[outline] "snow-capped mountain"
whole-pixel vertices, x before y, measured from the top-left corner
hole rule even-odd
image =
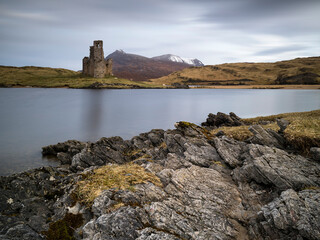
[[[184,62],[180,62],[167,60],[158,60],[153,58],[149,58],[142,56],[134,54],[127,53],[122,50],[117,50],[106,57],[106,59],[111,58],[113,59],[113,74],[118,77],[130,79],[137,81],[145,81],[149,79],[157,78],[168,75],[173,72],[178,71],[193,66]]]
[[[199,60],[195,58],[185,58],[170,54],[168,54],[164,55],[158,56],[151,58],[155,60],[166,61],[176,62],[183,63],[193,66],[204,66],[204,64]]]

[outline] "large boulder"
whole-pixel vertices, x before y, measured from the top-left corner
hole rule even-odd
[[[110,202],[113,201],[123,202],[123,206],[115,210],[108,213],[104,213],[95,220],[93,220],[84,227],[84,232],[85,239],[179,239],[239,239],[246,230],[243,227],[238,221],[242,220],[242,208],[240,195],[235,184],[233,184],[229,176],[219,173],[217,170],[194,166],[179,169],[171,171],[169,183],[162,189],[151,184],[144,184],[137,187],[136,191],[130,194],[121,191],[117,194],[108,195],[113,199],[100,201],[107,205],[100,209],[110,209]]]

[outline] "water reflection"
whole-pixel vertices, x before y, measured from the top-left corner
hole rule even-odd
[[[206,119],[208,113],[225,112],[234,112],[241,117],[250,117],[298,111],[305,111],[320,109],[320,90],[235,90],[222,89],[164,90],[94,90],[50,89],[0,89],[0,176],[6,174],[44,165],[53,165],[54,162],[41,158],[41,147],[72,139],[84,141],[95,141],[101,137],[120,136],[127,140],[140,133],[148,131],[154,128],[160,128],[165,129],[172,128],[175,122],[183,120],[199,124]]]
[[[98,90],[89,90],[85,92],[83,92],[83,96],[82,119],[82,123],[84,135],[84,138],[88,140],[93,141],[97,140],[99,137],[99,130],[101,129],[102,119],[102,108],[103,94],[102,90],[96,89]],[[107,94],[107,92],[104,93]]]

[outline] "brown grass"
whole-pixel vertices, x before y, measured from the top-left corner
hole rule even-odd
[[[137,82],[125,79],[115,77],[111,76],[99,79],[90,77],[84,77],[81,73],[65,69],[56,68],[34,67],[16,67],[0,66],[0,86],[5,87],[43,87],[56,88],[60,87],[71,88],[87,88],[94,83],[98,83],[102,84],[102,88],[150,88],[159,87],[159,86],[141,82]]]
[[[216,134],[217,132],[222,130],[225,134],[227,136],[236,140],[240,141],[244,141],[253,136],[253,134],[248,130],[249,126],[237,126],[233,127],[221,127],[217,129],[212,130],[211,132],[212,134]],[[270,123],[272,124],[262,125],[263,128],[268,129],[268,128],[273,130],[278,131],[279,129],[279,128],[276,123]]]
[[[231,85],[230,87],[234,87],[233,85],[237,85],[236,87],[240,87],[242,85],[268,85],[277,84],[277,80],[281,75],[283,78],[306,74],[316,74],[320,75],[320,57],[311,57],[309,58],[298,58],[293,60],[270,63],[232,63],[200,67],[193,67],[182,70],[160,78],[150,80],[155,84],[163,84],[170,85],[175,82],[190,85],[202,85],[206,86],[219,85]],[[320,76],[317,76],[313,84],[320,84]],[[294,84],[294,80],[290,79],[290,85]],[[282,85],[278,86],[282,88]]]
[[[282,118],[288,120],[290,123],[284,132],[284,136],[289,143],[295,148],[300,150],[305,153],[308,153],[311,147],[320,147],[320,110],[314,110],[316,111],[287,113],[246,119],[242,119],[243,122],[248,125],[257,124],[261,123],[263,121],[268,121],[272,123],[265,125],[261,125],[265,128],[270,128],[276,131],[279,129],[276,123],[276,119],[280,119]],[[252,133],[248,130],[248,126],[240,126],[238,127],[223,127],[213,130],[213,134],[214,134],[221,130],[228,136],[241,141],[245,140],[252,136]]]
[[[150,182],[158,186],[163,187],[160,179],[153,174],[148,172],[146,172],[144,168],[136,164],[128,163],[129,164],[120,165],[114,164],[101,167],[93,171],[93,173],[89,174],[83,176],[83,180],[78,182],[77,186],[76,194],[79,201],[87,205],[91,205],[94,199],[100,195],[102,191],[110,189],[121,190],[129,190],[134,191],[134,185]]]
[[[227,85],[213,86],[209,86],[205,85],[197,87],[190,87],[193,88],[200,88],[219,89],[320,89],[320,84],[312,85],[306,85],[300,84],[302,85]]]

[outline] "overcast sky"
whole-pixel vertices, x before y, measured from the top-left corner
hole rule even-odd
[[[89,55],[89,47],[94,40],[103,40],[105,56],[118,49],[122,49],[126,52],[150,57],[170,53],[185,57],[200,59],[205,64],[217,64],[227,62],[252,62],[273,61],[320,55],[320,0],[111,0],[0,0],[0,65],[23,66],[27,65],[57,67],[79,70],[82,68],[82,57]]]

